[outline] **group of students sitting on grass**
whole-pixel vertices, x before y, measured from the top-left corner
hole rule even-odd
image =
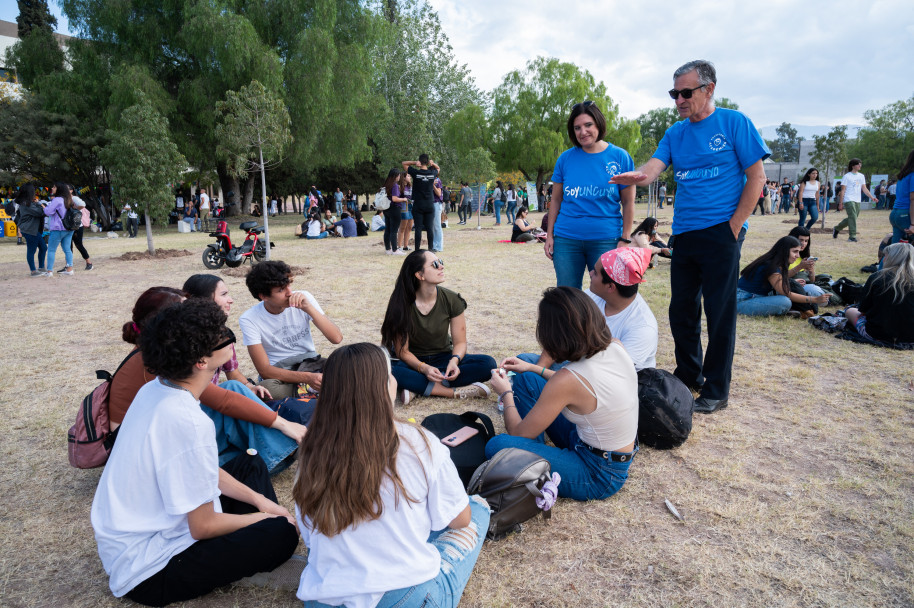
[[[516,446],[545,456],[562,477],[558,494],[580,500],[607,498],[622,488],[635,453],[638,410],[636,369],[655,365],[657,322],[637,290],[652,255],[648,249],[620,249],[605,253],[591,275],[591,291],[563,287],[547,289],[539,306],[536,334],[543,353],[509,358],[498,365],[491,356],[467,353],[466,300],[444,286],[444,263],[433,251],[415,250],[404,259],[381,328],[381,346],[365,343],[340,346],[325,360],[314,350],[312,324],[334,345],[343,341],[342,333],[308,291],[292,291],[293,269],[279,261],[262,262],[250,270],[245,283],[258,304],[242,314],[239,323],[247,350],[260,378],[255,383],[238,370],[235,335],[226,323],[233,301],[224,282],[214,275],[192,275],[181,289],[154,286],[140,296],[122,335],[135,349],[112,381],[111,410],[117,437],[93,501],[91,521],[112,593],[150,606],[188,600],[245,577],[272,570],[293,558],[300,536],[310,551],[297,594],[309,606],[383,606],[456,605],[473,569],[488,527],[489,508],[482,498],[468,496],[445,447],[425,430],[395,417],[395,404],[417,394],[457,398],[488,397],[492,385],[503,403],[506,433],[491,440],[487,451]],[[269,476],[298,463],[293,489],[294,514],[278,504]],[[306,402],[311,410],[296,409],[294,422],[277,405],[292,399]]]

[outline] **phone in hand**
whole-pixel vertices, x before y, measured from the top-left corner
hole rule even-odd
[[[816,257],[809,257],[811,258],[807,258],[812,261],[816,261],[820,258]]]
[[[464,426],[445,438],[441,439],[441,442],[448,447],[454,447],[461,444],[470,438],[478,434],[478,429],[468,426]]]

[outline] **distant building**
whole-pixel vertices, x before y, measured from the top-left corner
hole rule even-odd
[[[17,23],[8,21],[0,20],[0,91],[16,96],[20,95],[21,86],[18,82],[14,67],[5,65],[6,51],[19,40]],[[54,34],[62,48],[65,49],[71,37],[66,35],[56,33]]]

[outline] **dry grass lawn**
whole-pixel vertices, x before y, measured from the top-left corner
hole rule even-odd
[[[687,444],[673,451],[641,450],[624,490],[607,501],[588,503],[560,500],[550,524],[531,522],[522,534],[486,546],[464,596],[464,606],[909,606],[914,604],[914,421],[911,355],[837,340],[801,321],[784,318],[739,318],[730,408],[710,416],[697,415]],[[189,275],[205,271],[199,254],[211,239],[201,234],[178,234],[174,228],[156,234],[157,247],[192,252],[179,258],[123,260],[122,253],[145,249],[145,239],[87,239],[96,269],[69,277],[29,279],[23,248],[8,238],[0,239],[0,279],[7,331],[0,357],[0,415],[6,426],[0,454],[0,539],[0,606],[120,606],[130,603],[112,598],[97,554],[88,514],[100,470],[82,471],[68,466],[66,434],[81,398],[97,384],[94,369],[113,369],[129,349],[119,336],[138,294],[152,285],[180,286]],[[444,232],[448,285],[467,298],[470,350],[501,357],[535,349],[535,311],[540,292],[555,281],[540,244],[500,245],[510,228],[491,229],[492,218],[483,218],[484,230],[453,226]],[[294,285],[310,290],[341,328],[347,342],[378,340],[386,303],[402,258],[384,256],[380,234],[349,240],[302,241],[291,237],[295,216],[273,219],[274,256],[302,269]],[[887,212],[863,211],[859,243],[816,233],[812,241],[820,272],[864,282],[860,267],[875,261],[878,242],[889,230]],[[672,371],[674,364],[666,310],[669,299],[668,263],[663,260],[641,288],[660,324],[659,366]],[[227,587],[188,606],[299,606],[293,594]],[[754,217],[743,255],[743,266],[788,231],[795,216]],[[464,402],[419,398],[399,413],[419,419],[432,412],[478,408],[500,423],[493,401]],[[253,303],[238,271],[219,271],[237,300],[229,324],[237,330],[238,316]],[[292,470],[275,478],[281,500],[288,508]],[[684,517],[683,523],[668,514],[663,499],[670,499]],[[244,372],[255,371],[243,348],[238,350]],[[667,231],[672,210],[660,211]],[[329,355],[330,345],[319,337],[318,348]],[[831,213],[829,226],[844,214]]]

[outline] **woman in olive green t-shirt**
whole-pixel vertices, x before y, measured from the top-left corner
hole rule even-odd
[[[398,384],[400,399],[405,403],[415,394],[462,398],[487,397],[491,391],[482,383],[491,378],[491,371],[497,367],[492,356],[467,354],[466,323],[464,312],[468,305],[459,294],[440,286],[445,281],[444,262],[431,252],[419,249],[412,252],[405,258],[387,308],[382,328],[382,342],[392,355],[392,372]]]

